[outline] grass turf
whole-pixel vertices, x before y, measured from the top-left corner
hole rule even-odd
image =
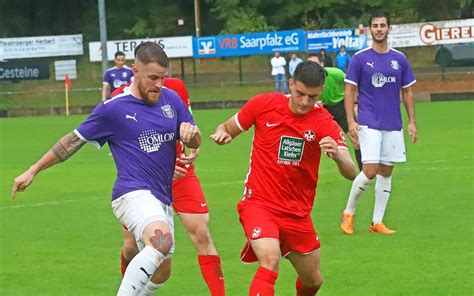
[[[338,228],[339,216],[345,205],[351,184],[338,175],[335,165],[324,156],[320,167],[320,178],[313,216],[317,231],[322,241],[321,268],[325,281],[319,295],[473,295],[473,210],[474,144],[474,102],[417,103],[417,115],[420,138],[416,145],[407,142],[408,163],[395,167],[392,193],[385,219],[386,224],[399,232],[391,237],[368,233],[373,205],[373,188],[364,195],[359,204],[355,225],[356,233],[352,236],[344,236]],[[0,295],[110,295],[115,293],[120,282],[119,253],[121,242],[120,224],[114,217],[110,208],[110,194],[115,172],[111,157],[104,151],[98,151],[91,145],[87,145],[68,161],[39,174],[30,188],[13,201],[9,198],[12,179],[39,158],[56,140],[79,124],[85,116],[0,119]],[[230,145],[219,147],[206,138],[218,124],[232,115],[235,110],[208,110],[194,112],[204,136],[202,152],[196,166],[211,210],[211,232],[222,259],[228,295],[246,295],[257,265],[244,265],[239,262],[239,252],[245,240],[234,208],[243,189],[242,183],[247,169],[252,133],[244,133]],[[158,295],[209,295],[200,274],[194,250],[181,225],[176,221],[177,250],[173,262],[173,275]],[[294,295],[295,274],[289,263],[283,259],[276,287],[276,295]]]

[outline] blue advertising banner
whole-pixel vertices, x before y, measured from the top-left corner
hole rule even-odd
[[[304,42],[304,30],[294,30],[292,31],[286,31],[270,32],[246,34],[224,35],[193,38],[193,58],[200,58],[250,55],[261,54],[267,54],[275,52],[301,52],[305,51]]]
[[[336,29],[324,30],[310,31],[306,32],[306,51],[311,52],[319,51],[322,48],[328,52],[332,52],[339,51],[341,45],[345,45],[348,51],[357,51],[362,49],[367,46],[367,41],[364,28],[350,28],[346,29]]]

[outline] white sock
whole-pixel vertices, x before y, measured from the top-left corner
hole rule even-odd
[[[155,295],[155,294],[164,284],[165,283],[157,284],[156,284],[150,281],[148,281],[141,293],[140,296],[150,296]]]
[[[346,213],[355,214],[357,203],[360,197],[367,188],[372,182],[364,173],[362,170],[357,176],[353,182],[351,189],[345,211],[343,212]]]
[[[391,176],[387,177],[382,176],[377,174],[376,178],[375,193],[375,200],[373,216],[373,223],[374,225],[382,222],[383,220],[385,210],[390,196],[391,188]]]
[[[149,246],[145,246],[145,248],[135,256],[129,264],[127,268],[123,279],[121,284],[117,295],[124,296],[138,295],[143,290],[149,279],[153,274],[160,264],[164,261],[165,257],[162,253],[155,249]]]

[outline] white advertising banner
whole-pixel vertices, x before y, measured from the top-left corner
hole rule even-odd
[[[464,19],[460,20],[438,21],[432,22],[416,23],[408,24],[392,25],[392,30],[389,35],[388,42],[390,47],[408,47],[434,45],[474,42],[474,19]],[[367,45],[371,47],[372,41],[372,37],[369,28],[367,28]]]
[[[68,75],[71,80],[77,79],[77,73],[76,60],[64,60],[60,61],[54,61],[55,79],[57,81],[64,81],[65,79],[66,74]]]
[[[117,51],[121,51],[124,52],[128,60],[134,59],[134,50],[141,42],[151,41],[160,45],[165,51],[169,58],[192,57],[193,55],[192,40],[192,36],[179,36],[181,37],[158,38],[137,39],[129,40],[108,41],[107,46],[108,60],[114,60],[114,56]],[[101,42],[89,42],[89,57],[91,62],[97,62],[102,60],[101,53],[102,55]]]
[[[39,36],[33,37],[26,37],[4,38],[0,38],[0,60],[43,57],[63,56],[82,55],[83,53],[83,38],[81,33],[76,35]]]

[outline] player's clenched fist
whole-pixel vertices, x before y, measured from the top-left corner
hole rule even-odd
[[[224,128],[219,128],[215,131],[216,132],[209,137],[216,143],[220,145],[222,145],[230,143],[232,140],[232,136],[228,133],[226,132]]]
[[[196,149],[199,148],[201,140],[201,134],[197,126],[194,125],[188,122],[182,122],[180,126],[180,138],[181,140],[187,147]]]

